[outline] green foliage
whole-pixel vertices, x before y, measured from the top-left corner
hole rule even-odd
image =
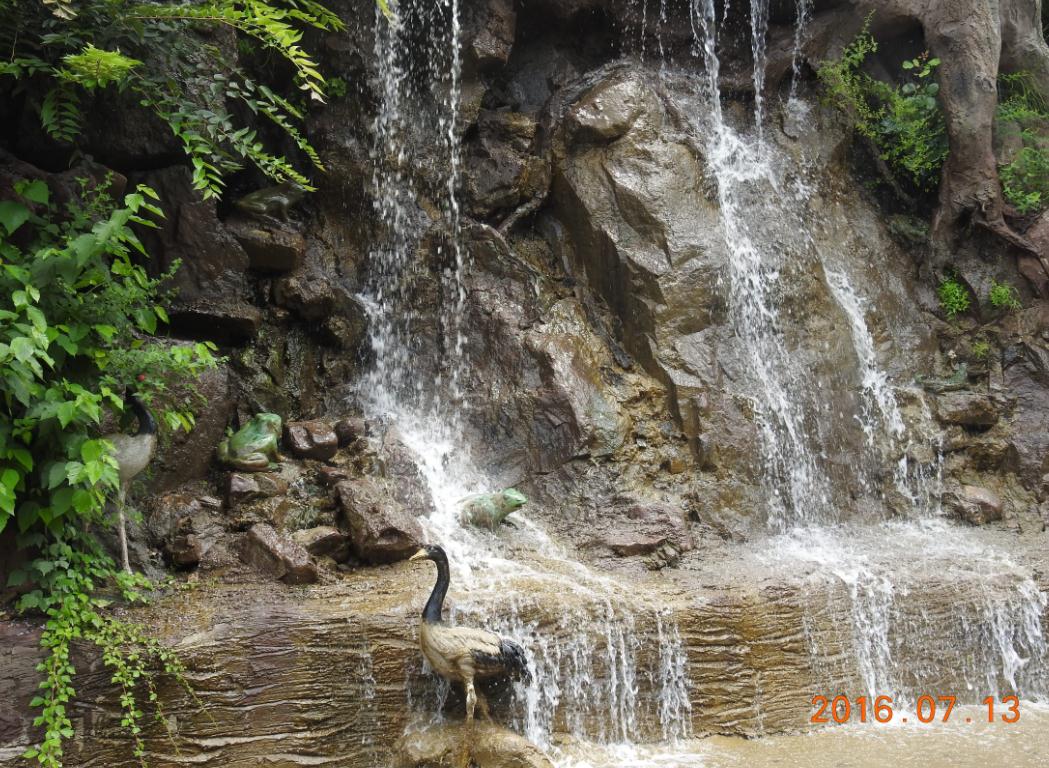
[[[1001,309],[1014,310],[1022,308],[1015,287],[1009,284],[992,281],[992,285],[988,295],[988,299],[991,306],[997,309]]]
[[[971,354],[973,358],[980,361],[985,360],[989,357],[991,349],[990,344],[985,340],[981,339],[974,342],[971,346]]]
[[[167,728],[158,696],[155,668],[176,680],[191,694],[182,663],[174,653],[146,634],[140,625],[122,621],[111,614],[112,600],[97,595],[99,589],[113,582],[126,602],[142,602],[141,588],[151,586],[144,578],[118,572],[109,558],[99,552],[93,542],[82,534],[72,523],[48,538],[40,532],[23,537],[23,543],[36,547],[40,555],[24,570],[12,574],[13,585],[33,581],[38,587],[22,596],[17,607],[23,612],[36,611],[47,617],[40,644],[48,653],[37,669],[42,675],[38,693],[30,705],[40,710],[33,725],[43,729],[43,740],[26,751],[22,757],[48,768],[62,768],[63,742],[74,735],[68,708],[75,694],[73,681],[77,672],[71,660],[71,644],[75,641],[87,642],[99,647],[104,665],[111,670],[111,680],[120,690],[121,723],[132,738],[133,754],[146,766],[141,731],[145,714],[139,701],[142,688],[157,720]]]
[[[348,86],[345,80],[339,77],[333,77],[328,80],[327,85],[329,95],[334,98],[344,98],[348,92]]]
[[[878,50],[878,44],[870,33],[868,16],[867,23],[839,60],[823,63],[818,71],[827,101],[842,110],[858,133],[869,139],[895,176],[922,191],[934,190],[938,184],[940,171],[948,153],[946,126],[938,98],[939,86],[932,80],[940,61],[927,55],[903,62],[902,67],[909,80],[898,87],[876,80],[861,70],[868,55]]]
[[[940,306],[948,317],[952,318],[967,311],[972,303],[968,290],[955,277],[949,277],[940,282],[937,290]]]
[[[0,436],[0,531],[14,520],[22,533],[38,527],[63,529],[69,518],[98,521],[107,496],[117,488],[117,472],[109,445],[96,434],[106,407],[121,412],[123,389],[141,372],[150,371],[150,380],[143,388],[146,397],[164,387],[164,379],[194,378],[215,362],[209,345],[199,344],[189,348],[168,345],[151,337],[168,316],[158,301],[160,279],[151,279],[131,255],[145,253],[131,225],[154,226],[153,219],[161,215],[152,190],[140,186],[117,207],[104,187],[93,189],[83,182],[79,197],[61,209],[52,202],[49,187],[40,180],[15,184],[20,199],[0,202]]]
[[[59,77],[72,81],[88,90],[105,87],[111,83],[122,85],[128,78],[135,68],[143,63],[120,53],[100,50],[88,43],[80,54],[68,54],[63,58],[66,68],[58,70]]]
[[[1039,212],[1049,205],[1049,137],[1044,129],[1049,123],[1049,106],[1033,86],[1029,73],[1020,72],[999,77],[1000,97],[996,115],[998,131],[1008,130],[1011,122],[1013,131],[1019,129],[1022,146],[1010,162],[1000,166],[999,173],[1005,198],[1022,215]]]
[[[105,502],[117,490],[118,474],[110,443],[99,435],[104,410],[122,411],[124,388],[146,370],[150,377],[137,387],[145,398],[164,392],[165,383],[193,380],[215,363],[213,344],[173,345],[153,336],[167,319],[156,280],[131,258],[146,255],[131,225],[152,226],[161,213],[152,190],[140,186],[118,205],[108,195],[109,180],[96,187],[84,180],[69,202],[59,207],[46,183],[38,180],[16,182],[17,199],[0,201],[0,530],[11,524],[18,526],[20,547],[37,555],[28,568],[11,575],[11,584],[36,587],[20,597],[19,610],[40,612],[48,619],[40,642],[48,654],[38,668],[42,674],[41,693],[31,705],[41,709],[35,724],[44,728],[44,740],[26,753],[27,758],[53,768],[61,767],[62,743],[73,734],[67,706],[74,692],[70,643],[81,638],[98,646],[120,689],[123,723],[134,739],[136,756],[144,754],[139,735],[143,716],[135,690],[145,685],[148,700],[158,707],[152,665],[182,679],[178,659],[132,624],[123,623],[105,612],[109,604],[95,592],[115,580],[126,599],[136,599],[144,581],[118,572],[84,532],[91,525],[105,524]],[[174,428],[192,428],[192,414],[170,408],[163,412],[163,423]]]
[[[42,126],[54,140],[74,146],[81,131],[84,105],[79,94],[113,87],[133,93],[140,105],[153,111],[174,131],[193,167],[193,184],[206,198],[221,194],[224,177],[250,163],[277,182],[289,180],[312,190],[305,172],[271,146],[243,120],[247,114],[261,114],[296,146],[315,169],[323,170],[322,163],[300,129],[304,114],[272,85],[252,80],[237,60],[237,47],[216,43],[221,37],[205,34],[209,28],[233,30],[238,42],[250,41],[290,67],[294,86],[314,101],[324,101],[324,80],[311,54],[301,45],[305,29],[342,30],[343,21],[314,0],[207,0],[191,3],[146,3],[133,0],[85,0],[81,2],[17,2],[0,5],[0,47],[11,55],[0,66],[0,74],[15,78],[38,106]]]

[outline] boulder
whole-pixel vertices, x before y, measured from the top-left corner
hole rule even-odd
[[[258,311],[250,305],[247,273],[250,258],[218,218],[215,201],[202,200],[199,192],[193,188],[190,170],[181,164],[130,176],[130,184],[146,183],[158,193],[165,216],[157,222],[158,226],[140,231],[143,243],[150,255],[149,268],[154,275],[165,274],[178,259],[182,265],[171,279],[171,287],[177,289],[177,297],[170,312],[173,328],[185,334],[223,341],[241,342],[253,336],[259,322]]]
[[[223,298],[211,299],[205,298],[189,302],[177,301],[169,311],[172,326],[185,336],[209,340],[222,344],[241,345],[254,339],[262,323],[262,314],[259,309],[249,304]]]
[[[338,450],[339,445],[336,433],[327,423],[317,420],[312,421],[290,422],[285,427],[284,441],[286,446],[292,454],[300,458],[308,458],[324,461],[333,458]]]
[[[250,268],[264,272],[290,272],[299,266],[303,261],[306,249],[305,238],[299,233],[286,229],[268,225],[237,215],[226,220],[225,225],[246,254]]]
[[[335,487],[338,483],[351,479],[351,472],[346,468],[327,465],[323,465],[319,467],[317,474],[317,481],[322,485],[326,487]]]
[[[572,106],[566,118],[569,129],[577,139],[585,141],[611,141],[627,134],[644,111],[652,109],[652,95],[639,76],[629,73],[601,81]]]
[[[992,490],[983,487],[964,484],[957,488],[949,490],[945,493],[943,503],[946,508],[957,516],[973,525],[983,525],[989,522],[1002,519],[1003,507],[1003,502],[1000,496]]]
[[[937,417],[943,423],[974,427],[989,427],[997,423],[999,416],[998,408],[989,396],[972,392],[959,391],[945,393],[938,396],[936,402]]]
[[[468,738],[470,764],[476,768],[553,768],[553,763],[536,745],[519,735],[493,723],[475,722]],[[465,735],[463,725],[459,723],[449,723],[409,732],[394,745],[392,765],[396,768],[455,768],[460,764],[456,760]]]
[[[164,398],[163,404],[185,404],[193,408],[196,415],[194,427],[190,432],[175,431],[170,433],[170,439],[162,442],[151,468],[154,474],[149,488],[156,492],[169,491],[190,481],[206,479],[210,469],[215,446],[222,440],[234,406],[230,393],[230,376],[228,364],[221,364],[217,368],[205,371],[191,382],[170,387]]]
[[[684,513],[681,509],[662,502],[641,501],[622,497],[613,502],[604,524],[604,531],[597,540],[598,544],[607,548],[619,557],[644,556],[651,555],[661,550],[672,559],[684,552],[691,551],[693,544]]]
[[[547,161],[531,152],[538,132],[535,117],[515,112],[483,112],[478,121],[479,129],[478,138],[467,146],[464,182],[466,196],[471,213],[480,218],[488,218],[499,212],[505,212],[536,197],[547,188],[549,181]]]
[[[268,524],[258,523],[251,527],[240,542],[239,554],[243,562],[288,584],[308,584],[316,582],[318,575],[317,568],[306,549],[290,538],[280,533]]]
[[[267,498],[281,496],[287,493],[289,489],[289,483],[277,474],[268,472],[247,474],[234,472],[229,475],[227,489],[227,503],[231,506],[261,498]]]
[[[509,58],[514,41],[516,28],[516,16],[513,0],[487,0],[483,2],[466,4],[464,27],[464,39],[467,43],[465,54],[469,68],[483,72],[505,65]]]
[[[350,539],[346,534],[330,526],[319,526],[293,532],[291,536],[292,540],[302,546],[314,557],[329,557],[337,563],[345,561],[350,555]]]
[[[197,567],[206,560],[211,564],[229,557],[224,546],[215,547],[225,535],[224,522],[220,514],[221,501],[215,497],[182,492],[171,492],[153,499],[144,518],[144,530],[151,545],[162,550],[166,560],[176,569],[189,570]]]
[[[1018,460],[1016,468],[1019,475],[1028,487],[1037,487],[1041,479],[1049,470],[1049,419],[1049,344],[1029,339],[1016,350],[1004,372],[1004,382],[1010,396],[1015,398],[1016,404],[1011,420],[1010,438],[1016,449]],[[1046,321],[1049,325],[1049,311],[1046,311]],[[1048,326],[1043,326],[1043,333],[1049,332]]]
[[[366,421],[362,418],[357,417],[341,419],[334,424],[334,428],[340,448],[344,448],[355,442],[356,440],[365,436],[367,432],[367,426]]]
[[[422,543],[423,533],[418,521],[395,498],[389,483],[379,478],[368,477],[358,480],[338,483],[337,490],[343,519],[349,530],[354,554],[365,562],[376,564],[388,563],[406,559],[416,552]]]

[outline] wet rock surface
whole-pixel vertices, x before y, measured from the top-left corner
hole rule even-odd
[[[284,435],[285,444],[292,454],[301,458],[309,458],[323,461],[334,457],[339,448],[337,436],[333,429],[325,422],[315,420],[304,422],[291,422],[286,425]]]
[[[694,732],[751,735],[806,727],[810,695],[833,677],[841,690],[865,690],[849,673],[816,668],[805,636],[816,629],[827,633],[826,659],[852,657],[851,604],[843,585],[767,574],[751,579],[725,544],[762,536],[766,505],[753,382],[747,383],[745,351],[731,328],[724,276],[730,266],[708,153],[689,129],[654,67],[608,62],[622,47],[623,28],[641,30],[636,7],[599,0],[523,4],[486,0],[464,7],[463,238],[470,265],[462,304],[471,362],[463,382],[469,406],[462,428],[493,488],[519,484],[535,502],[531,514],[576,558],[595,561],[615,579],[661,578],[652,593],[680,628],[689,677]],[[214,445],[227,427],[265,409],[303,427],[280,474],[217,476],[150,507],[135,562],[236,581],[166,598],[145,616],[184,652],[206,712],[170,689],[181,755],[150,722],[146,741],[151,763],[251,768],[272,761],[368,768],[386,764],[411,715],[404,702],[435,694],[415,652],[414,626],[432,576],[387,565],[408,557],[426,537],[418,519],[435,508],[417,459],[389,425],[330,419],[355,410],[360,371],[369,364],[367,311],[358,299],[377,234],[371,200],[369,98],[368,93],[333,101],[309,122],[330,171],[287,222],[240,215],[199,199],[167,138],[122,121],[105,162],[129,162],[128,180],[148,182],[160,191],[167,217],[147,241],[158,274],[180,258],[172,330],[178,337],[217,339],[230,363],[200,385],[207,403],[193,435],[162,448],[154,491],[207,477]],[[992,352],[955,391],[907,395],[906,419],[917,423],[926,404],[946,426],[944,511],[990,535],[1017,529],[1025,538],[994,541],[1022,558],[1049,519],[1049,314],[1035,300],[1048,284],[1032,256],[1018,256],[1019,271],[1034,288],[1021,313],[942,324],[931,289],[919,282],[929,228],[911,221],[904,231],[874,206],[844,166],[849,148],[840,125],[815,107],[803,116],[771,114],[767,140],[812,171],[789,182],[814,189],[804,215],[816,223],[814,250],[842,256],[862,279],[873,340],[891,381],[905,390],[919,372],[948,380],[978,332],[991,339]],[[846,319],[828,292],[823,264],[810,252],[782,280],[792,291],[780,326],[800,368],[828,384],[813,408],[834,435],[856,419],[861,382]],[[27,703],[36,692],[37,627],[0,619],[0,688],[13,707],[0,706],[0,764],[12,765],[31,737]],[[70,766],[121,768],[137,764],[108,704],[110,671],[87,659]],[[414,297],[422,349],[442,349],[442,320],[432,315],[449,261],[439,212],[424,198],[417,218],[429,222]],[[370,51],[371,1],[335,4],[358,23],[324,44],[336,70],[366,91],[381,81],[355,51]],[[898,620],[952,623],[951,601],[983,599],[978,587],[928,573]],[[849,479],[865,445],[829,439],[825,449],[849,505],[871,499]],[[556,636],[564,591],[529,584],[525,617]],[[990,280],[1016,277],[997,250],[965,272],[981,296]],[[691,36],[684,17],[657,42],[692,67]],[[402,742],[399,759],[444,761],[449,730],[433,735],[427,756]],[[848,33],[823,19],[812,26],[806,56]],[[724,69],[736,93],[752,88],[746,51]],[[491,765],[546,765],[516,741],[514,757],[491,753]],[[957,649],[917,644],[905,652],[933,666]],[[792,40],[780,35],[770,78],[788,70]],[[428,195],[434,187],[432,162],[406,171]],[[661,723],[642,712],[641,738],[662,739]],[[1030,240],[1049,242],[1045,213],[1026,232]],[[599,733],[601,716],[579,703],[575,714]],[[938,667],[943,693],[967,682]],[[936,465],[928,446],[911,447],[924,468]],[[420,354],[419,379],[427,383],[436,365]],[[746,121],[744,109],[725,100],[729,120]],[[553,716],[556,729],[569,722],[564,703]],[[652,666],[638,693],[651,701]],[[1002,157],[1019,148],[1003,130]],[[599,656],[603,626],[593,633]]]
[[[340,482],[336,487],[343,519],[348,529],[354,553],[365,562],[376,564],[390,563],[406,559],[416,552],[422,544],[423,534],[419,523],[401,504],[395,496],[395,492],[387,482],[373,478],[364,478],[360,480]]]
[[[318,576],[316,567],[305,548],[294,540],[280,533],[268,524],[260,523],[252,526],[240,541],[239,552],[240,556],[247,564],[288,584],[309,584],[315,582]]]
[[[519,735],[497,725],[486,723],[479,723],[469,732],[460,724],[439,726],[410,732],[400,739],[394,747],[391,765],[397,768],[457,768],[461,765],[460,750],[464,740],[468,743],[471,764],[479,768],[553,768],[553,764],[540,749]]]
[[[314,557],[328,557],[337,562],[343,562],[349,557],[351,550],[350,539],[348,535],[330,526],[318,526],[313,528],[292,532],[292,539],[307,550]]]
[[[1003,511],[1003,501],[999,495],[990,489],[969,485],[963,485],[956,489],[948,490],[944,498],[944,504],[947,509],[971,524],[976,525],[983,525],[992,521],[1001,520]]]
[[[989,427],[994,425],[999,417],[998,409],[993,400],[989,396],[971,392],[951,392],[940,395],[937,399],[937,414],[940,420],[945,423],[976,427]]]

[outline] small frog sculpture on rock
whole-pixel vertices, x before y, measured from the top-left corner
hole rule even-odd
[[[248,194],[233,203],[238,210],[255,216],[276,215],[283,221],[288,221],[288,209],[298,203],[304,195],[305,191],[301,186],[289,181],[285,181],[278,185],[261,189]]]
[[[260,413],[255,416],[240,430],[220,442],[217,449],[218,460],[225,466],[242,471],[264,471],[273,467],[282,460],[278,447],[278,439],[282,431],[282,420],[279,415],[271,413]]]
[[[460,501],[460,521],[464,524],[468,524],[486,528],[493,531],[501,524],[508,524],[507,516],[525,504],[528,500],[521,492],[513,488],[497,493],[477,494],[466,497]]]

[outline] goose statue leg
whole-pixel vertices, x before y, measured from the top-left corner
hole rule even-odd
[[[466,721],[467,727],[471,726],[474,720],[474,714],[477,701],[477,695],[472,677],[465,680],[466,696]]]
[[[118,494],[118,533],[121,555],[122,566],[124,571],[130,575],[132,572],[129,561],[125,514],[126,486],[121,484]]]
[[[481,692],[475,690],[476,699],[481,715],[486,722],[492,722],[492,720],[486,698]]]

